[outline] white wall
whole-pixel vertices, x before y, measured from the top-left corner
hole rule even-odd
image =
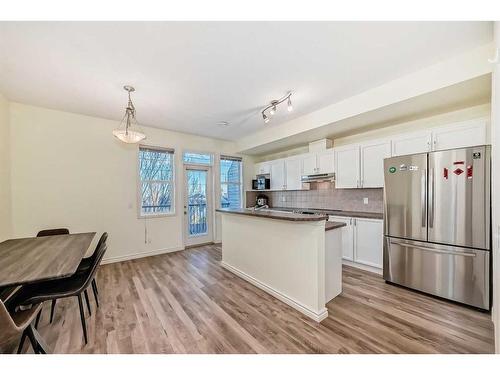
[[[4,96],[0,92],[0,242],[10,237],[12,229],[11,220],[10,182],[10,137],[9,114],[9,103]]]
[[[492,192],[492,202],[493,258],[493,305],[492,318],[495,325],[495,342],[496,352],[500,354],[500,237],[500,174],[498,171],[500,164],[500,78],[500,65],[497,63],[494,68],[492,79],[492,89],[493,93],[492,102],[492,176],[493,187]],[[497,48],[500,48],[500,22],[495,22],[495,43]]]
[[[54,227],[68,227],[71,232],[93,231],[110,233],[107,259],[119,259],[181,249],[183,245],[183,172],[181,158],[183,149],[203,151],[207,152],[233,154],[235,144],[219,140],[151,128],[144,128],[148,138],[146,144],[175,148],[176,165],[176,214],[169,217],[138,219],[137,204],[137,146],[124,144],[116,140],[111,133],[118,122],[15,103],[10,103],[11,145],[11,175],[13,236],[33,236],[39,229]],[[145,243],[145,229],[151,243]],[[244,173],[248,184],[252,176]],[[218,183],[215,196],[219,196]],[[254,169],[249,164],[245,169]],[[217,182],[219,173],[214,173]]]

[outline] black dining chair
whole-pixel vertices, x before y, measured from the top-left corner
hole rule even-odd
[[[42,237],[60,235],[66,235],[70,233],[68,228],[56,228],[54,229],[48,229],[42,230],[38,232],[36,237]],[[56,300],[51,300],[51,304],[50,323],[52,323],[55,308]],[[37,328],[40,320],[43,307],[43,305],[42,304],[42,309],[40,309],[35,321],[35,327]],[[90,310],[90,306],[88,305],[88,309]],[[87,298],[87,303],[88,303],[88,299]]]
[[[97,251],[101,245],[107,241],[108,236],[107,232],[104,232],[97,243],[96,248],[94,252],[90,257],[84,258],[81,261],[76,272],[80,273],[84,272],[91,267],[97,255]],[[96,301],[97,307],[99,307],[97,283],[94,277],[91,283],[95,301]],[[86,298],[88,299],[88,295]]]
[[[31,285],[24,287],[16,296],[15,306],[24,306],[36,304],[46,301],[51,300],[76,296],[78,300],[82,327],[85,343],[85,345],[88,341],[82,298],[82,295],[91,284],[94,279],[97,272],[98,268],[107,249],[106,241],[107,237],[107,232],[101,236],[102,241],[100,240],[94,253],[91,257],[91,263],[89,267],[69,277],[56,280],[52,280]],[[24,342],[23,338],[20,347],[21,349]]]
[[[42,230],[37,233],[37,237],[41,237],[59,235],[65,235],[70,233],[68,229],[66,228],[57,228],[55,229],[50,229]]]

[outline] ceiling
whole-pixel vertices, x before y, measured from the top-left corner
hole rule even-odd
[[[131,84],[138,90],[133,95],[139,122],[144,125],[230,140],[235,140],[269,126],[273,126],[324,107],[492,40],[492,23],[488,22],[0,22],[0,91],[13,101],[116,120],[122,119],[127,94],[122,89],[123,84]],[[285,94],[289,90],[293,90],[294,112],[288,113],[284,104],[268,125],[263,123],[260,111],[268,102]],[[218,121],[229,121],[229,127],[217,126]]]

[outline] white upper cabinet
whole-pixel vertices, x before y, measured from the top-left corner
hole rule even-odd
[[[334,161],[334,152],[333,148],[323,152],[318,153],[317,156],[317,166],[318,172],[316,173],[333,173],[335,168]]]
[[[381,268],[383,267],[383,220],[355,218],[354,234],[355,240],[354,261],[363,264],[374,267]]]
[[[383,140],[360,145],[361,171],[359,186],[363,188],[378,188],[384,186],[384,172],[383,159],[391,156],[391,141]]]
[[[360,165],[359,145],[349,145],[335,148],[335,188],[355,188],[359,187]]]
[[[302,157],[302,174],[305,175],[309,175],[316,174],[317,166],[317,155],[314,153],[307,153],[309,154],[304,154]]]
[[[415,132],[392,137],[392,156],[398,156],[405,155],[450,149],[469,147],[488,144],[487,135],[487,119],[476,119],[474,120],[453,124],[442,127],[430,129],[426,131]]]
[[[317,174],[330,173],[334,172],[334,149],[328,149],[328,150],[315,153],[310,153],[302,155],[302,174],[305,175]]]
[[[255,175],[270,174],[270,163],[268,162],[261,162],[263,163],[259,163],[255,164]]]
[[[285,190],[300,190],[302,187],[301,179],[302,169],[302,158],[298,157],[294,157],[285,159],[285,171],[286,177]]]
[[[486,120],[474,120],[455,124],[444,127],[433,129],[433,149],[434,151],[458,148],[468,147],[487,144],[486,132],[487,122]]]
[[[400,136],[392,137],[391,141],[392,145],[392,156],[397,156],[408,155],[412,154],[423,153],[431,151],[432,133],[431,131],[425,131],[421,132],[416,132],[412,133],[404,134]]]
[[[270,190],[285,190],[286,186],[285,173],[285,161],[282,159],[278,160],[270,162]]]

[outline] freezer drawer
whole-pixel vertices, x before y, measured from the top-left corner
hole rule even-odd
[[[384,240],[384,259],[383,276],[385,280],[434,295],[489,310],[490,306],[489,288],[490,252],[482,250],[460,248],[449,246],[431,244],[431,243],[390,238],[386,236]]]

